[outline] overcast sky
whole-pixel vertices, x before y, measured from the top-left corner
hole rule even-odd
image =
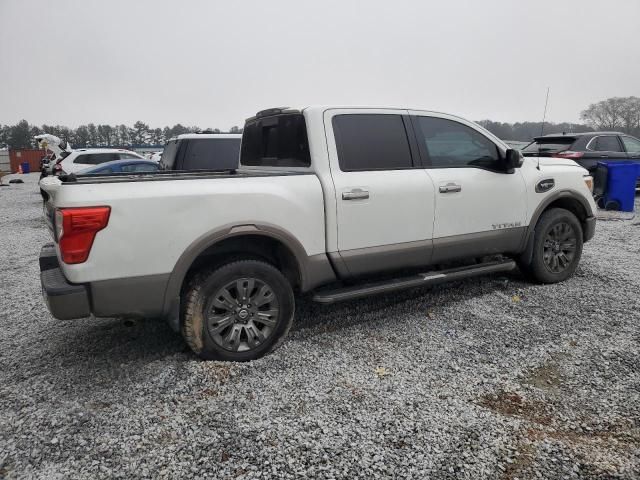
[[[313,104],[394,105],[439,110],[476,120],[488,118],[499,121],[541,120],[547,86],[551,87],[548,120],[578,122],[580,111],[590,103],[614,96],[640,96],[640,0],[441,0],[437,1],[363,0],[282,1],[148,0],[0,0],[0,123],[14,123],[23,118],[35,124],[52,123],[74,127],[87,122],[117,124],[141,120],[155,127],[178,123],[226,129],[262,109],[275,106],[301,106]]]

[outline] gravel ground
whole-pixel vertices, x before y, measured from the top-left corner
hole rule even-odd
[[[296,325],[280,350],[248,365],[198,361],[165,323],[153,319],[56,321],[48,313],[40,295],[37,260],[39,247],[50,239],[42,221],[35,175],[27,176],[27,183],[0,189],[0,477],[15,478],[465,478],[469,479],[562,478],[640,478],[640,295],[640,220],[629,215],[607,214],[598,224],[595,239],[586,245],[581,266],[575,277],[559,285],[543,286],[528,284],[517,274],[476,279],[453,284],[326,307],[301,300]]]

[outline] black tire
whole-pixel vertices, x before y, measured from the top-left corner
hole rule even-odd
[[[534,280],[543,283],[554,283],[563,281],[573,275],[580,261],[583,245],[583,231],[580,222],[572,212],[559,208],[554,208],[543,213],[535,228],[532,261],[528,264],[520,264],[521,271]]]
[[[610,211],[619,211],[621,207],[620,203],[616,200],[612,200],[605,203],[605,210]]]
[[[231,262],[212,269],[202,271],[194,276],[183,296],[182,334],[189,347],[200,357],[207,360],[248,361],[262,357],[279,346],[291,327],[293,320],[295,304],[292,288],[288,280],[273,266],[263,261],[246,259]]]

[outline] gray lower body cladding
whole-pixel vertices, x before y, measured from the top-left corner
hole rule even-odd
[[[143,316],[148,317],[161,316],[163,312],[164,297],[169,275],[154,275],[124,279],[99,281],[86,284],[74,284],[68,281],[60,268],[53,244],[47,244],[41,250],[39,261],[42,291],[50,311],[55,318],[63,320],[82,318],[92,315],[99,317],[126,316]]]
[[[527,227],[500,229],[484,232],[452,236],[412,242],[350,250],[341,252],[334,252],[329,255],[341,278],[356,277],[402,269],[409,267],[422,267],[462,259],[497,254],[518,254],[524,249]]]
[[[584,221],[583,227],[584,229],[583,234],[583,238],[584,242],[591,240],[595,234],[596,222],[596,217],[595,216],[589,217]]]

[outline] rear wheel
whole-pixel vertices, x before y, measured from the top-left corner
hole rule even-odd
[[[265,262],[257,260],[241,260],[232,262],[215,269],[202,272],[194,277],[184,297],[184,304],[182,330],[183,336],[193,351],[202,358],[233,361],[246,361],[256,359],[271,351],[278,346],[288,331],[293,321],[294,300],[291,286],[285,277],[273,266]]]
[[[522,269],[534,279],[543,283],[554,283],[562,281],[573,275],[580,261],[583,244],[583,233],[581,224],[573,213],[564,209],[556,208],[544,212],[535,228],[534,244],[531,262],[527,265],[522,265]]]

